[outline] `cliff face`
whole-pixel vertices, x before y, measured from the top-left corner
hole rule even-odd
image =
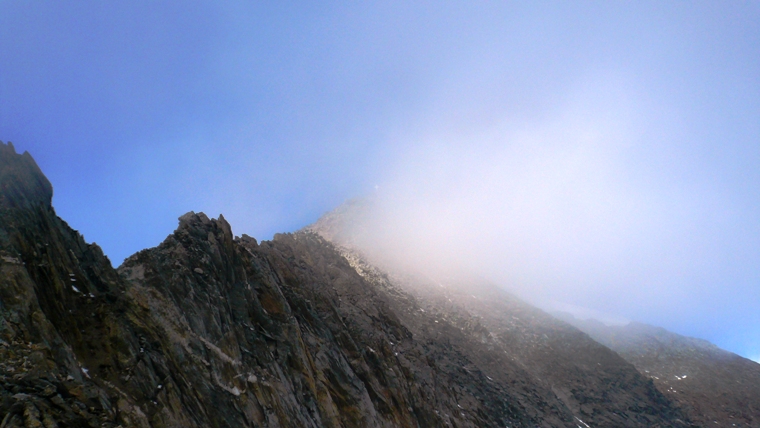
[[[250,237],[235,238],[225,218],[211,219],[191,212],[181,217],[176,231],[157,247],[136,253],[116,271],[97,246],[89,244],[56,215],[50,203],[53,190],[28,154],[17,155],[10,144],[0,148],[0,426],[53,427],[107,426],[174,427],[303,426],[326,427],[529,426],[686,426],[685,417],[632,366],[584,334],[485,284],[474,299],[412,277],[398,277],[374,267],[357,254],[333,245],[312,231],[279,236],[260,244]]]

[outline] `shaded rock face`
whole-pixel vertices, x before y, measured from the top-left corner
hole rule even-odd
[[[580,332],[486,285],[478,294],[490,304],[475,305],[468,295],[433,291],[437,287],[415,277],[394,277],[309,231],[279,236],[260,244],[246,235],[236,239],[224,217],[215,220],[192,212],[181,217],[176,231],[157,247],[134,254],[116,271],[100,250],[58,218],[50,204],[51,187],[28,154],[17,155],[11,145],[0,145],[0,340],[0,427],[55,427],[228,427],[251,426],[276,427],[478,427],[662,426],[687,426],[685,417],[633,367]]]
[[[133,335],[120,329],[130,327],[119,321],[126,305],[123,299],[124,284],[98,246],[86,244],[80,236],[56,216],[50,204],[52,189],[28,153],[17,155],[11,145],[0,144],[0,264],[0,389],[0,413],[3,419],[2,426],[99,426],[115,419],[119,394],[103,388],[107,378],[95,383],[93,374],[108,372],[119,366],[136,344],[129,343]]]
[[[0,141],[0,208],[30,208],[40,205],[50,206],[52,197],[52,187],[50,183],[40,170],[36,163],[27,151],[20,156],[16,154],[14,146],[9,141],[6,145]]]
[[[566,313],[561,317],[586,332],[596,340],[614,350],[631,363],[643,374],[653,380],[658,389],[675,402],[698,424],[703,426],[750,427],[760,427],[760,364],[721,349],[704,340],[686,337],[656,327],[634,322],[624,326],[609,326],[594,320],[579,320]]]

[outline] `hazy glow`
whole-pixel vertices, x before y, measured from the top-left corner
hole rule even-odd
[[[678,116],[678,111],[651,110],[648,99],[617,77],[596,75],[593,83],[583,83],[559,98],[566,101],[549,109],[554,113],[527,122],[508,119],[477,121],[477,114],[434,124],[430,129],[400,140],[401,150],[372,198],[374,208],[360,227],[363,247],[380,249],[382,257],[434,267],[457,265],[483,273],[541,307],[573,312],[610,321],[653,319],[662,324],[692,323],[705,317],[707,310],[715,317],[730,313],[742,302],[725,298],[724,281],[736,281],[734,290],[743,289],[744,297],[753,295],[752,277],[733,270],[730,259],[741,256],[753,242],[745,233],[758,228],[748,223],[753,215],[742,202],[710,182],[689,179],[701,167],[677,151],[689,145],[677,133],[679,124],[662,120]],[[668,145],[651,137],[667,135]],[[723,301],[735,307],[714,305]]]
[[[408,142],[377,193],[378,212],[372,229],[377,230],[377,239],[395,251],[404,250],[403,259],[422,257],[464,263],[505,281],[533,300],[559,299],[602,294],[628,302],[633,298],[640,302],[665,283],[672,285],[656,294],[678,295],[683,279],[678,272],[702,270],[705,260],[699,248],[677,250],[692,229],[710,226],[706,224],[682,225],[684,218],[698,215],[688,204],[699,203],[688,188],[672,189],[673,183],[664,182],[643,168],[631,167],[631,159],[639,155],[641,126],[646,126],[647,118],[637,113],[630,96],[603,88],[587,88],[557,110],[556,117],[519,124],[506,119],[489,123],[454,123]]]

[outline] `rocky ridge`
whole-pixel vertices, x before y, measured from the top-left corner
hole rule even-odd
[[[399,295],[404,294],[419,303],[422,313],[433,317],[434,326],[409,319],[406,325],[422,326],[421,330],[451,340],[448,331],[459,330],[477,342],[465,348],[473,350],[469,358],[485,366],[498,367],[497,371],[510,376],[514,366],[531,377],[531,383],[559,402],[570,411],[577,426],[689,426],[689,419],[653,383],[617,354],[574,327],[524,302],[500,288],[477,276],[461,272],[434,273],[401,269],[381,258],[369,256],[361,244],[361,227],[348,223],[362,220],[372,202],[352,199],[305,229],[335,243],[343,255],[359,273],[379,288]],[[485,357],[484,348],[493,353]]]
[[[57,216],[51,204],[52,187],[28,154],[18,155],[10,144],[0,146],[0,427],[237,427],[241,426],[414,427],[442,426],[463,427],[690,426],[687,416],[629,363],[576,329],[479,280],[468,278],[471,295],[456,292],[460,287],[417,276],[389,272],[371,264],[358,253],[325,240],[316,230],[280,235],[262,244],[245,235],[237,238],[222,216],[215,220],[192,212],[180,217],[178,228],[159,246],[136,253],[115,270],[97,245],[88,243]]]

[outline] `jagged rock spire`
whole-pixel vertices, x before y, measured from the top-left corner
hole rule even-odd
[[[42,204],[48,207],[51,206],[53,191],[52,186],[29,153],[17,154],[12,142],[4,143],[0,142],[0,209],[26,208]]]

